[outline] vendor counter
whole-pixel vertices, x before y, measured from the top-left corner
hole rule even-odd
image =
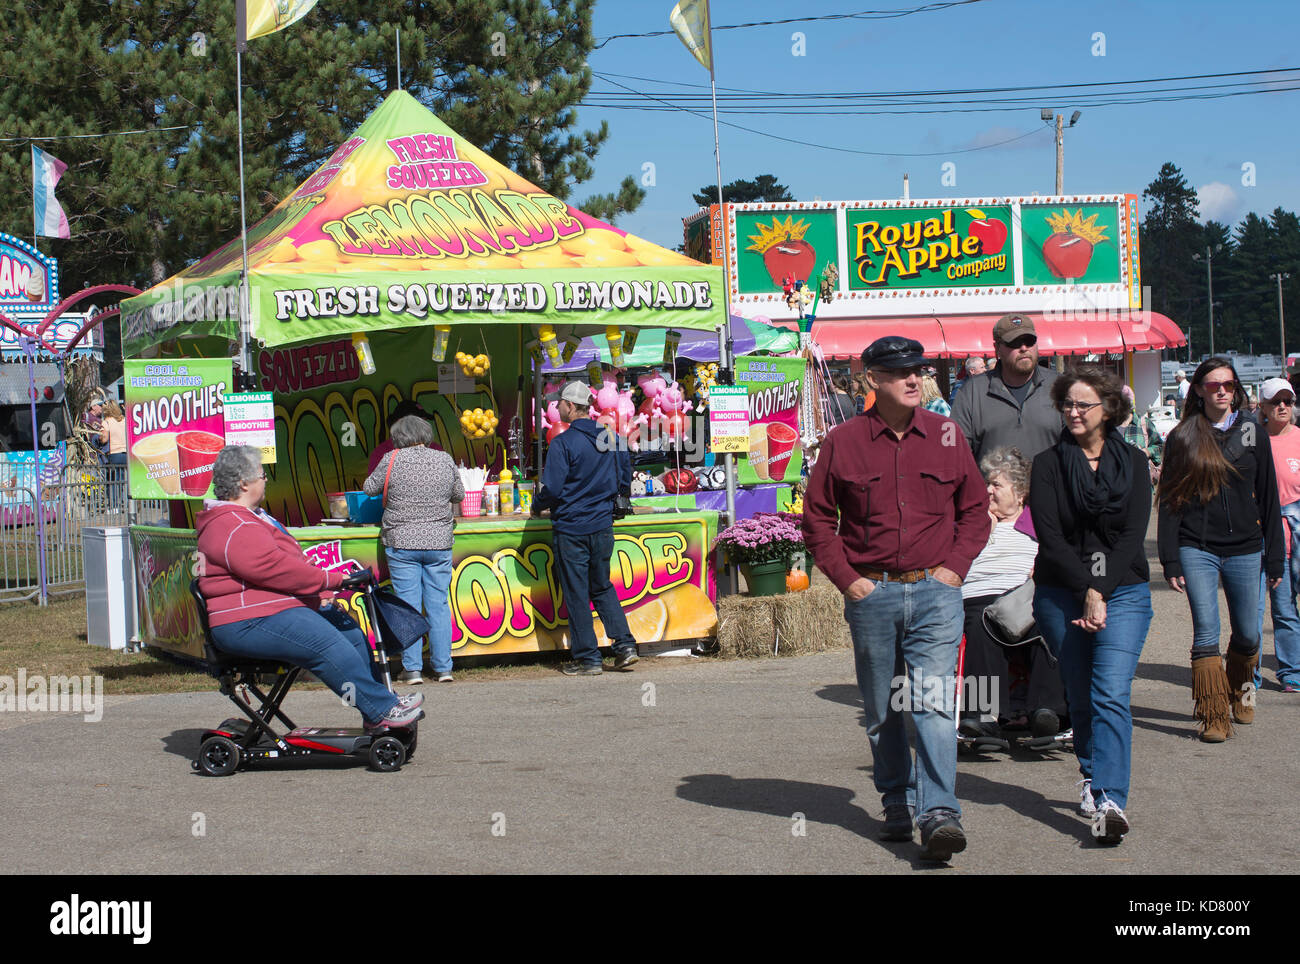
[[[550,520],[514,516],[456,519],[450,599],[454,657],[559,650],[568,646],[568,623],[553,552]],[[711,634],[716,626],[716,591],[710,551],[717,534],[718,513],[709,511],[675,512],[639,512],[616,523],[611,577],[638,643],[694,639]],[[133,525],[130,530],[140,596],[138,625],[145,645],[202,660],[202,637],[189,586],[199,569],[195,530]],[[388,573],[378,525],[321,525],[289,529],[315,566],[345,572],[371,567],[386,584]],[[364,610],[349,596],[349,612],[368,630]],[[601,646],[609,645],[598,617],[594,623]]]

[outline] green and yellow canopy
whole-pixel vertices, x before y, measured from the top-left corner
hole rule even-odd
[[[394,92],[310,178],[248,232],[251,336],[269,347],[358,331],[441,324],[542,324],[587,334],[609,325],[713,330],[725,320],[722,272],[589,217],[531,184],[464,140],[406,92]],[[175,337],[238,337],[241,246],[237,238],[165,282],[122,304],[123,352],[130,357]]]

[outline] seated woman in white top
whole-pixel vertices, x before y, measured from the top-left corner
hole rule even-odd
[[[998,685],[967,687],[966,694],[997,693],[997,708],[964,706],[959,731],[968,736],[996,736],[1000,729],[1031,729],[1035,736],[1054,735],[1065,726],[1066,708],[1061,678],[1039,645],[1004,647],[989,636],[983,621],[983,610],[1001,596],[1031,579],[1038,547],[1027,503],[1031,463],[1016,449],[1001,448],[980,459],[980,468],[986,480],[993,524],[988,543],[974,561],[962,586],[966,644],[963,676],[995,679]],[[998,717],[1001,727],[980,717]]]

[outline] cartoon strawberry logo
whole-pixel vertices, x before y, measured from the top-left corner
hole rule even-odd
[[[1081,208],[1072,214],[1067,208],[1058,213],[1048,215],[1045,219],[1054,232],[1042,245],[1042,254],[1045,264],[1056,277],[1064,279],[1080,279],[1086,274],[1096,244],[1108,239],[1104,233],[1107,226],[1096,224],[1098,213],[1083,219]]]
[[[972,219],[968,231],[968,236],[976,238],[981,242],[980,254],[984,256],[999,254],[1004,246],[1008,235],[1008,227],[1005,222],[995,218],[989,218],[981,209],[971,208],[965,210]]]
[[[807,281],[815,267],[816,255],[814,247],[804,238],[810,226],[805,220],[794,223],[791,215],[782,223],[774,216],[771,225],[757,224],[758,234],[748,236],[752,244],[745,249],[762,254],[765,265],[776,287],[782,287],[784,278],[789,276],[796,280]]]

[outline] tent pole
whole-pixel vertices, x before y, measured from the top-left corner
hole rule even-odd
[[[251,379],[253,368],[251,362],[251,350],[249,342],[250,312],[250,294],[248,280],[249,271],[247,238],[242,117],[242,51],[247,44],[242,29],[237,38],[236,51],[237,85],[238,161],[241,230],[241,269],[239,312],[239,362],[244,378]],[[241,384],[238,389],[242,390],[245,386]]]

